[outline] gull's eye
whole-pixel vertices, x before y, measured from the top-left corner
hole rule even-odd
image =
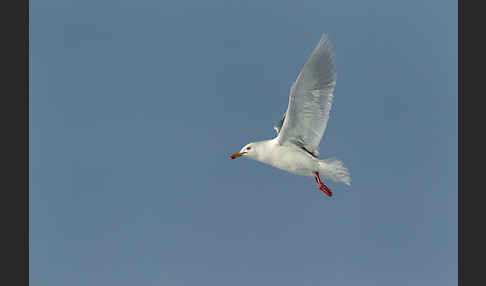
[[[246,148],[246,150],[250,150],[251,148],[251,146],[250,146]]]

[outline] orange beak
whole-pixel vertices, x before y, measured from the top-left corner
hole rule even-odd
[[[235,159],[244,155],[245,154],[247,153],[245,152],[238,152],[233,154],[229,157],[232,159]]]

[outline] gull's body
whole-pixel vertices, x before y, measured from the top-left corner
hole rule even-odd
[[[238,152],[232,155],[232,159],[244,156],[292,173],[305,176],[314,176],[320,189],[326,194],[332,196],[331,191],[320,181],[320,176],[350,185],[350,178],[349,173],[340,160],[334,159],[318,160],[318,147],[326,128],[332,101],[334,88],[336,84],[336,76],[331,48],[327,37],[324,34],[299,74],[290,91],[289,105],[282,118],[274,128],[278,134],[274,139],[261,141],[247,144]]]
[[[252,147],[256,145],[256,150],[260,150],[256,154],[253,159],[272,166],[298,175],[309,176],[313,176],[313,172],[318,166],[319,160],[313,157],[308,153],[299,147],[291,145],[280,145],[276,139],[264,141],[252,143]]]

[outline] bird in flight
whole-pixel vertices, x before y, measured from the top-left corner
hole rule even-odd
[[[324,34],[315,48],[291,87],[288,107],[281,119],[274,127],[278,135],[272,139],[247,144],[239,151],[229,157],[233,159],[244,156],[286,171],[294,174],[314,177],[317,183],[318,189],[328,196],[333,196],[331,191],[322,181],[320,177],[349,185],[351,181],[349,171],[339,159],[331,158],[322,160],[318,159],[318,147],[326,128],[333,97],[333,93],[336,83],[336,78],[334,58],[328,37]]]

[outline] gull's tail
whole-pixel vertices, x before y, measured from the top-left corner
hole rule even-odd
[[[319,173],[322,177],[330,179],[336,182],[341,182],[349,186],[351,184],[351,180],[350,175],[348,170],[341,161],[335,158],[330,158],[318,161],[319,169]]]

